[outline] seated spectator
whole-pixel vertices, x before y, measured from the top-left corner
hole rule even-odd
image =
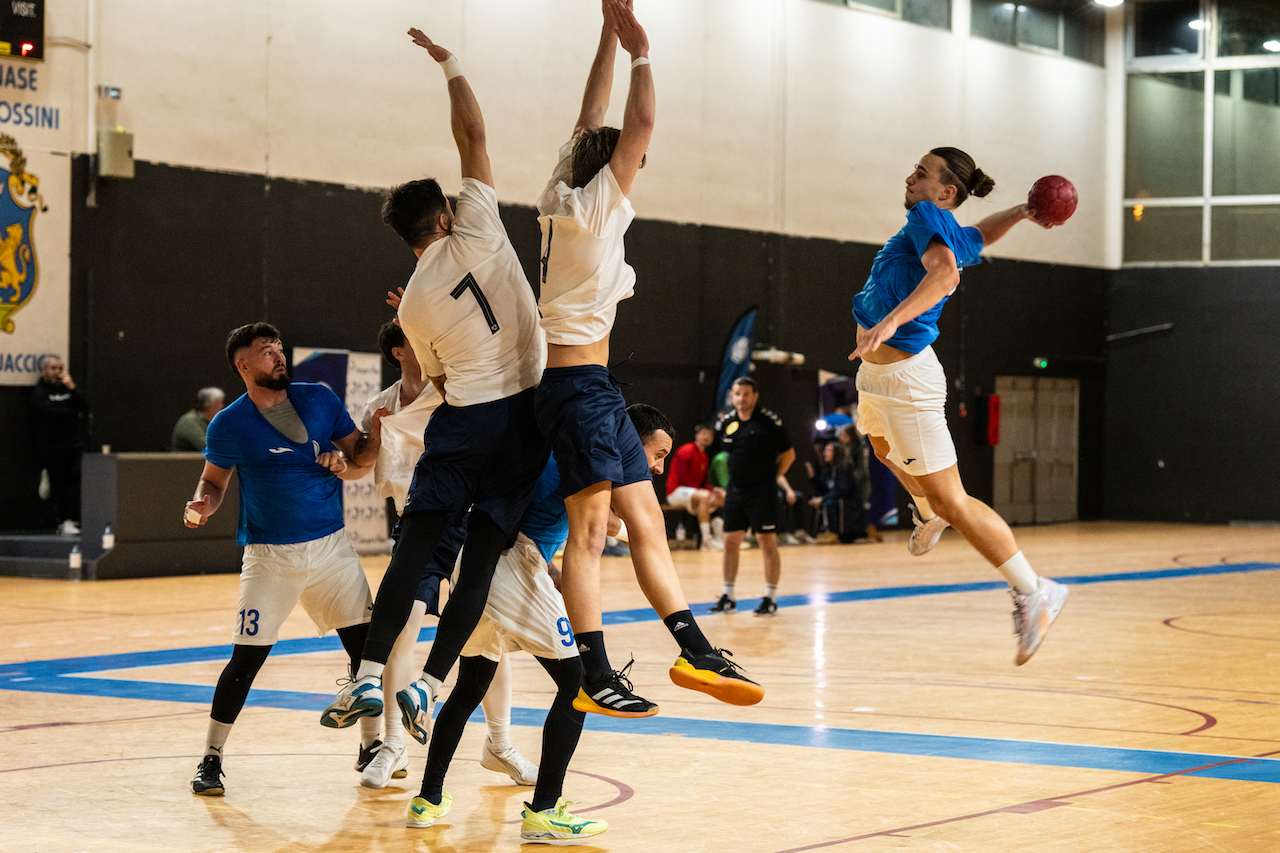
[[[807,464],[815,494],[812,503],[819,508],[828,531],[819,541],[837,541],[848,544],[867,536],[864,511],[866,478],[859,478],[845,445],[840,442],[833,442],[825,446],[822,465],[816,473],[811,464]]]
[[[722,520],[718,531],[713,531],[711,513],[724,506],[725,491],[721,488],[710,487],[707,482],[707,474],[710,463],[706,451],[710,446],[714,437],[713,426],[705,424],[695,427],[694,440],[681,446],[670,458],[666,483],[667,493],[666,501],[669,506],[685,510],[697,517],[701,534],[702,550],[723,550],[722,532],[723,527]]]
[[[209,423],[216,414],[224,408],[225,394],[219,387],[206,387],[197,391],[195,407],[180,417],[172,430],[169,450],[174,451],[204,451],[206,443],[206,431]]]

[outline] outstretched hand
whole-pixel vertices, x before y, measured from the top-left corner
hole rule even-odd
[[[395,292],[391,291],[387,292],[386,304],[392,307],[398,311],[404,294],[404,287],[400,286]]]
[[[612,19],[614,28],[621,46],[634,58],[648,55],[649,47],[646,33],[637,20],[631,8],[631,3],[624,0],[606,0],[606,15]]]
[[[417,28],[411,28],[407,31],[415,44],[426,49],[434,60],[438,62],[444,62],[452,55],[450,51],[434,43],[427,35]]]

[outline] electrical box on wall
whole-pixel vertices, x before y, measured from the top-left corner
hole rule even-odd
[[[133,141],[133,134],[122,130],[105,128],[98,131],[98,177],[134,178]]]

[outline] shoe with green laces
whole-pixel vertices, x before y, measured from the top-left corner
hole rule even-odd
[[[521,840],[525,843],[539,843],[562,846],[583,843],[605,832],[608,827],[607,821],[593,820],[576,816],[566,811],[570,803],[561,797],[554,808],[535,812],[527,802],[522,813]]]

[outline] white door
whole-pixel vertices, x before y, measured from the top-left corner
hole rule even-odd
[[[1041,523],[1076,520],[1077,511],[1078,402],[1079,380],[1047,377],[996,377],[996,392],[1000,397],[1000,439],[994,450],[993,509],[1011,524]]]

